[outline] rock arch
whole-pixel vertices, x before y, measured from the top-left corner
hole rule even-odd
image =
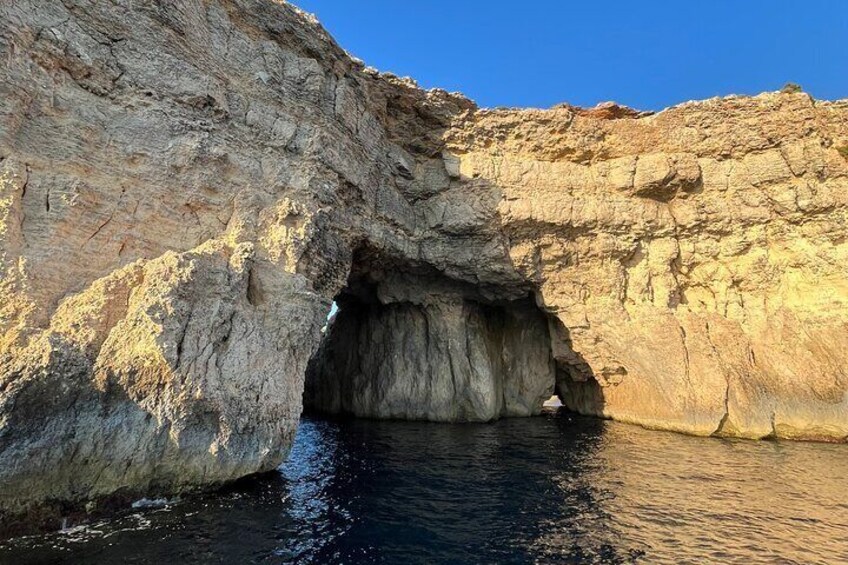
[[[275,468],[284,458],[300,416],[304,377],[332,299],[349,300],[357,336],[382,331],[384,353],[368,361],[376,369],[397,353],[401,376],[420,363],[433,385],[421,390],[464,392],[434,409],[442,419],[485,419],[515,411],[515,363],[553,369],[562,398],[573,410],[692,434],[844,441],[848,434],[848,276],[848,160],[848,104],[815,100],[803,93],[775,93],[686,103],[651,115],[609,104],[589,110],[563,105],[546,110],[482,109],[466,98],[375,71],[354,60],[310,17],[282,1],[212,0],[205,2],[0,2],[0,278],[0,484],[0,523],[11,524],[35,507],[55,512],[119,493],[180,492]],[[434,330],[420,331],[415,349],[434,352],[444,368],[471,357],[459,372],[463,387],[436,386],[436,363],[399,349],[391,326],[445,326],[428,348],[419,343]],[[363,395],[360,408],[376,410],[375,396]],[[448,351],[445,344],[465,338],[466,348]],[[489,392],[470,401],[476,383]],[[400,399],[388,412],[407,415]],[[397,390],[414,391],[412,379]]]

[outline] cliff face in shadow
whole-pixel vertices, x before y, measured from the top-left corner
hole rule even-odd
[[[406,300],[384,303],[377,299],[366,300],[350,295],[342,295],[339,311],[307,372],[305,406],[319,412],[369,417],[456,422],[489,421],[502,417],[533,416],[541,413],[542,403],[554,393],[555,368],[552,360],[547,318],[527,299],[502,303],[486,304],[460,294],[424,293],[414,302]]]
[[[555,387],[572,409],[645,425],[700,434],[841,440],[848,436],[846,393],[848,165],[840,149],[848,145],[848,103],[815,101],[803,94],[773,94],[684,104],[650,116],[619,108],[481,111],[464,98],[371,71],[349,57],[312,19],[287,4],[266,0],[215,0],[208,2],[46,2],[35,0],[0,4],[0,365],[0,471],[2,520],[39,508],[48,516],[115,493],[179,492],[274,468],[284,459],[300,413],[306,365],[333,366],[312,389],[316,405],[367,415],[462,420],[535,413],[534,400]],[[348,296],[349,335],[331,335],[315,359],[331,300]],[[344,355],[357,355],[356,372]]]

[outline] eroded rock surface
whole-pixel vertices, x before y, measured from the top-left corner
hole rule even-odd
[[[26,0],[0,4],[0,344],[0,519],[43,508],[58,513],[113,494],[173,493],[271,469],[284,459],[300,413],[303,381],[333,297],[341,296],[342,313],[313,364],[310,398],[316,406],[363,415],[459,420],[535,413],[553,386],[575,410],[665,429],[732,436],[843,440],[848,434],[848,243],[848,160],[848,102],[818,102],[803,94],[776,94],[688,103],[651,116],[608,104],[595,109],[479,110],[467,99],[368,70],[338,47],[315,21],[287,4],[266,0],[175,2]]]
[[[844,237],[848,221],[848,162],[837,148],[846,146],[846,102],[818,102],[803,94],[766,94],[753,98],[733,98],[685,104],[651,116],[600,121],[562,108],[549,111],[478,111],[463,118],[448,134],[448,148],[460,159],[460,178],[485,180],[502,191],[497,212],[509,240],[511,261],[527,280],[536,282],[541,302],[568,331],[567,345],[559,355],[555,336],[553,347],[561,369],[560,392],[571,409],[664,429],[731,436],[843,439],[848,435],[845,353],[848,342],[848,246]]]
[[[312,408],[323,412],[369,417],[457,422],[489,421],[502,417],[530,416],[540,414],[543,402],[554,392],[555,368],[551,354],[547,318],[526,300],[502,304],[484,304],[465,299],[458,295],[428,296],[423,302],[380,302],[376,297],[363,302],[351,297],[344,298],[338,318],[328,328],[328,334],[310,368],[305,401]]]
[[[98,497],[173,492],[222,482],[277,466],[285,458],[301,409],[303,377],[333,297],[346,282],[353,249],[364,239],[378,240],[387,252],[406,256],[414,247],[414,213],[395,185],[395,176],[405,182],[417,160],[392,138],[401,130],[411,147],[428,148],[439,141],[437,127],[470,102],[438,93],[424,93],[404,82],[366,72],[343,52],[314,21],[288,5],[268,1],[172,2],[20,2],[0,4],[0,317],[0,522],[12,527],[21,511],[48,519]]]

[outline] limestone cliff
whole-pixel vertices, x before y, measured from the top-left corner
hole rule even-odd
[[[560,368],[559,391],[567,405],[579,411],[664,429],[732,436],[843,439],[848,435],[848,405],[845,352],[848,347],[848,266],[848,165],[843,148],[848,144],[848,102],[816,102],[805,94],[774,94],[684,104],[653,115],[605,119],[569,108],[540,111],[480,111],[465,115],[447,134],[448,148],[459,160],[460,178],[489,183],[499,189],[498,218],[508,239],[511,264],[538,289],[538,302],[559,321],[560,337],[553,335],[554,353]]]
[[[802,93],[690,102],[650,116],[610,105],[593,109],[479,110],[467,99],[368,70],[341,50],[314,20],[287,4],[270,0],[132,1],[19,0],[0,4],[0,366],[0,521],[33,509],[61,512],[100,497],[186,490],[273,468],[283,460],[300,414],[304,377],[311,358],[308,398],[316,407],[371,416],[474,420],[534,413],[554,387],[574,410],[665,429],[701,434],[843,440],[848,436],[848,243],[848,160],[848,102],[819,102]],[[316,357],[329,304],[338,296],[343,308]]]

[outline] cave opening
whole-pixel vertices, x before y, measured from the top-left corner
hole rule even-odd
[[[308,412],[371,418],[457,422],[490,421],[505,417],[535,416],[563,405],[563,371],[552,347],[552,334],[556,334],[555,319],[538,306],[531,288],[487,288],[447,275],[426,265],[400,264],[376,253],[361,250],[356,256],[346,287],[337,295],[327,321],[321,346],[308,365],[303,404]]]
[[[542,406],[543,411],[556,411],[560,409],[564,406],[560,397],[556,392],[546,400],[543,401]]]

